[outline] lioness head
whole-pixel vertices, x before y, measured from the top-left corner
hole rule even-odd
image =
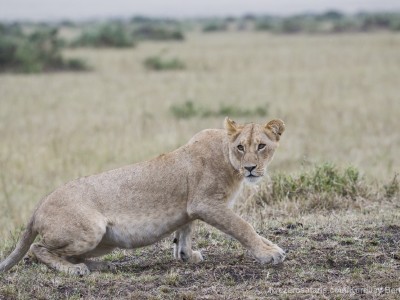
[[[276,119],[262,125],[253,123],[245,124],[239,124],[227,117],[224,122],[224,126],[227,132],[230,141],[229,146],[229,156],[231,163],[235,169],[239,171],[242,176],[249,182],[254,183],[258,181],[265,174],[268,163],[272,160],[274,152],[278,145],[281,135],[285,129],[284,121]]]

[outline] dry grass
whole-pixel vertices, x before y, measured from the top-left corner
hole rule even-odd
[[[170,113],[170,106],[188,101],[199,102],[201,106],[216,110],[223,104],[249,108],[268,106],[269,118],[279,117],[285,120],[287,128],[275,159],[271,166],[271,174],[280,171],[291,173],[316,162],[330,161],[339,166],[353,165],[372,181],[386,182],[400,171],[399,99],[400,73],[400,36],[392,34],[322,36],[275,36],[253,33],[231,33],[206,35],[190,35],[185,43],[143,42],[136,49],[120,50],[72,50],[67,54],[88,59],[95,71],[84,73],[65,73],[34,75],[0,75],[0,240],[7,243],[0,251],[4,254],[10,245],[10,233],[25,223],[37,202],[47,193],[68,180],[152,157],[180,146],[200,129],[223,126],[221,117],[177,119]],[[285,201],[264,207],[262,217],[272,219],[262,223],[254,211],[248,217],[265,233],[293,252],[284,268],[260,267],[247,255],[240,255],[241,247],[217,232],[200,229],[198,243],[204,248],[206,264],[186,267],[171,261],[169,240],[145,249],[140,257],[129,255],[117,274],[95,274],[79,281],[35,266],[28,268],[21,265],[14,272],[0,276],[0,298],[29,298],[29,290],[38,298],[49,296],[77,298],[106,298],[111,293],[122,297],[165,298],[224,298],[262,297],[270,287],[310,287],[337,286],[345,281],[350,286],[366,286],[371,278],[377,278],[373,285],[395,287],[399,276],[398,253],[398,198],[379,207],[372,198],[367,201],[356,199],[356,204],[340,204],[338,213],[302,210],[299,201]],[[161,53],[180,58],[186,65],[186,70],[158,72],[145,70],[142,62],[147,57]],[[301,228],[286,229],[287,222],[302,223]],[[237,121],[264,121],[259,117]],[[116,254],[119,262],[125,256]],[[203,288],[198,281],[209,285]]]

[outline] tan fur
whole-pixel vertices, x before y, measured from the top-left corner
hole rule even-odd
[[[261,263],[279,263],[285,258],[284,251],[268,240],[258,235],[250,225],[228,207],[228,203],[235,194],[243,181],[256,182],[263,176],[278,144],[279,138],[285,127],[281,120],[273,120],[266,124],[238,124],[227,118],[225,122],[225,129],[205,130],[197,134],[185,145],[174,151],[151,160],[75,180],[57,189],[40,202],[23,236],[16,248],[5,261],[0,264],[0,271],[7,271],[22,258],[35,238],[38,233],[43,238],[29,248],[38,260],[57,270],[79,275],[89,274],[90,270],[108,269],[113,268],[109,264],[89,261],[88,258],[104,255],[116,248],[136,248],[152,244],[175,231],[175,241],[174,258],[184,261],[198,262],[203,259],[200,252],[191,250],[191,238],[192,222],[197,219],[204,221],[239,240]]]

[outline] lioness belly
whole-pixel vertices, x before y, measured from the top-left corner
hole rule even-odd
[[[130,219],[127,217],[119,217],[117,221],[113,222],[107,226],[106,233],[102,241],[103,243],[117,247],[126,249],[146,246],[154,243],[171,233],[188,222],[189,220],[185,213],[173,215],[168,217],[162,216],[152,219]]]

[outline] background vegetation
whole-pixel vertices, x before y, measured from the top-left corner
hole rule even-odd
[[[269,15],[245,15],[241,17],[189,19],[187,20],[177,20],[136,16],[130,19],[115,19],[104,21],[80,22],[64,21],[50,24],[42,23],[30,23],[0,24],[0,72],[35,72],[69,70],[83,70],[88,69],[86,62],[77,58],[66,60],[61,56],[61,50],[66,47],[105,47],[128,48],[133,47],[142,41],[184,41],[186,32],[196,32],[201,31],[205,33],[222,32],[255,31],[268,32],[274,34],[327,34],[388,31],[395,32],[400,31],[400,13],[395,12],[383,13],[360,13],[352,15],[347,15],[337,11],[328,11],[321,14],[303,14],[286,17],[281,17]],[[153,56],[148,58],[145,63],[146,67],[153,70],[176,69],[183,69],[184,63],[177,58],[163,63],[160,57]],[[62,39],[58,36],[59,29],[65,33]]]
[[[0,72],[13,72],[34,73],[46,71],[63,71],[68,70],[75,71],[79,71],[87,69],[85,62],[76,58],[65,59],[61,54],[61,49],[63,45],[63,41],[58,38],[58,29],[41,29],[29,34],[24,33],[18,25],[10,26],[4,25],[0,25]]]
[[[80,36],[73,41],[72,41],[71,45],[75,47],[114,47],[118,48],[127,47],[133,47],[134,45],[133,37],[129,35],[125,27],[119,23],[115,22],[97,26],[98,27],[86,29],[82,32]]]
[[[180,60],[177,58],[167,58],[160,55],[156,55],[156,56],[147,57],[144,61],[144,65],[147,69],[152,70],[160,71],[165,70],[180,70],[185,69],[185,63]]]
[[[360,297],[397,299],[398,293],[385,294],[384,288],[398,288],[400,227],[399,203],[400,138],[399,134],[400,36],[396,30],[397,13],[348,16],[329,12],[323,15],[308,15],[286,18],[251,16],[236,18],[173,21],[140,17],[99,23],[9,24],[1,26],[0,51],[0,102],[0,257],[4,258],[15,244],[19,230],[26,222],[39,200],[58,186],[72,179],[147,159],[172,150],[187,142],[193,134],[205,128],[221,128],[225,114],[240,122],[264,122],[275,117],[285,120],[287,128],[266,179],[259,186],[245,189],[234,209],[256,226],[257,231],[289,251],[287,261],[281,266],[261,266],[235,241],[199,221],[195,234],[195,247],[202,250],[206,261],[199,265],[183,265],[171,259],[172,238],[168,238],[150,247],[131,251],[119,250],[105,257],[119,266],[116,273],[94,273],[85,278],[78,279],[54,272],[27,260],[8,273],[0,275],[0,299],[50,298],[93,299],[114,297],[152,299],[218,299],[269,298],[315,299],[344,296],[334,288],[347,288],[346,296],[356,299]],[[131,43],[129,47],[116,47],[111,43],[97,48],[71,45],[87,32],[97,32],[110,26]],[[163,62],[176,58],[185,68],[157,70],[146,65],[148,58]],[[70,70],[67,62],[75,57],[91,67],[91,72],[47,72],[62,69]],[[283,294],[270,288],[290,288],[329,289],[324,293]],[[159,30],[147,30],[148,26],[182,34],[183,39],[161,37]],[[17,65],[9,54],[35,54]],[[354,24],[342,30],[334,29],[340,22]],[[13,42],[24,50],[8,51]],[[218,30],[203,30],[210,24],[218,24]],[[44,72],[40,74],[15,74],[15,72]],[[373,292],[362,290],[363,286],[373,288]]]

